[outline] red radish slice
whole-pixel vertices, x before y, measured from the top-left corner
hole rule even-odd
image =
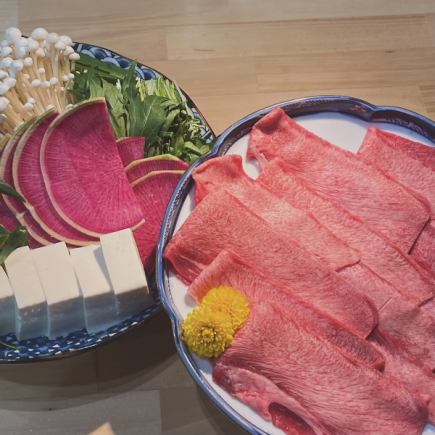
[[[16,227],[20,225],[20,224],[13,213],[10,210],[7,206],[1,195],[0,197],[0,225],[7,230],[10,231],[14,230]]]
[[[149,173],[154,171],[173,170],[180,170],[184,171],[188,168],[188,164],[174,156],[167,154],[169,155],[163,155],[136,160],[131,162],[125,169],[128,178],[131,183],[138,179],[143,177]]]
[[[44,231],[40,226],[33,218],[23,203],[10,196],[2,195],[5,203],[8,208],[22,226],[25,226],[30,236],[42,245],[47,245],[57,241]],[[1,155],[0,162],[0,179],[15,187],[13,181],[12,168],[14,153],[17,145],[21,137],[29,126],[29,124],[25,124],[18,130],[12,136],[4,148]]]
[[[184,171],[160,171],[152,172],[137,181],[133,185],[133,189],[142,208],[143,214],[145,219],[145,223],[134,231],[134,235],[145,269],[148,274],[152,274],[155,267],[155,253],[161,225],[166,208],[169,201],[176,186]]]
[[[117,148],[123,164],[125,166],[129,165],[132,161],[144,158],[145,137],[125,137],[117,140]]]
[[[33,217],[47,233],[57,240],[62,241],[75,246],[83,246],[98,241],[94,238],[80,232],[65,222],[56,211],[51,202],[45,186],[40,164],[40,158],[41,146],[44,135],[52,121],[56,118],[58,114],[50,110],[38,118],[26,131],[20,139],[16,147],[13,159],[13,179],[15,188],[26,200],[25,205]]]
[[[91,236],[97,236],[126,228],[135,228],[143,222],[142,210],[127,179],[119,154],[111,126],[107,107],[104,99],[100,98],[79,104],[56,119],[49,127],[44,137],[41,149],[41,167],[46,187],[51,201],[58,214],[69,224],[78,230]]]
[[[12,231],[21,225],[14,215],[7,206],[2,197],[0,195],[0,225],[8,231]],[[31,249],[34,249],[43,246],[42,244],[35,239],[28,233],[28,244]]]

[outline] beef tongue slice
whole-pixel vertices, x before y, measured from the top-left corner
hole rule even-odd
[[[229,249],[238,254],[244,262],[258,269],[266,271],[293,293],[338,321],[360,336],[367,336],[377,323],[377,312],[371,301],[360,293],[325,264],[295,243],[290,243],[284,239],[263,220],[254,215],[236,199],[224,191],[216,191],[205,198],[193,211],[169,243],[165,251],[165,259],[169,261],[180,278],[190,284],[213,260],[222,250]]]
[[[188,289],[188,293],[198,302],[205,296],[210,289],[222,286],[229,286],[238,290],[245,294],[251,306],[261,304],[263,300],[272,301],[282,306],[284,314],[320,339],[332,344],[347,358],[355,363],[381,369],[384,367],[384,358],[367,341],[353,334],[332,318],[320,312],[311,305],[303,301],[281,286],[275,283],[272,277],[258,271],[246,264],[235,254],[229,251],[222,251],[213,261],[195,280]]]
[[[349,246],[359,251],[361,256],[361,262],[393,286],[405,297],[414,301],[417,305],[432,299],[435,288],[432,278],[427,275],[426,271],[396,245],[390,242],[378,232],[372,230],[360,219],[351,214],[338,204],[326,199],[313,190],[310,186],[298,177],[285,171],[282,159],[277,159],[264,166],[262,172],[256,181],[269,189],[273,193],[296,207],[301,208],[311,213],[326,227],[338,237],[345,241]]]
[[[387,133],[375,128],[369,128],[358,153],[361,158],[374,165],[411,190],[422,196],[430,203],[432,220],[423,230],[411,252],[415,258],[435,275],[435,220],[435,165],[435,147],[430,147],[423,144],[402,138],[393,134]]]
[[[428,203],[410,193],[408,189],[397,183],[375,167],[360,159],[352,153],[335,146],[305,129],[286,115],[284,111],[278,108],[268,114],[255,124],[251,131],[249,141],[248,157],[256,157],[263,162],[280,156],[286,163],[286,171],[299,176],[316,192],[326,198],[341,205],[350,212],[359,217],[371,227],[379,231],[406,252],[410,250],[431,215]]]
[[[254,389],[254,394],[260,382],[253,382],[251,374],[267,380],[293,400],[296,405],[293,409],[290,399],[286,404],[281,402],[275,390],[264,388],[258,396],[263,410],[275,402],[290,409],[300,417],[318,433],[344,435],[365,433],[370,434],[420,435],[427,418],[427,399],[409,391],[389,376],[372,369],[354,364],[340,354],[335,349],[300,327],[283,314],[281,307],[272,303],[264,302],[251,308],[250,316],[246,324],[237,334],[232,344],[218,360],[213,371],[213,377],[216,382],[238,398],[251,397],[251,406],[257,406],[250,393]]]
[[[322,225],[310,214],[285,202],[247,176],[243,169],[241,157],[236,155],[230,155],[212,159],[195,169],[192,175],[195,181],[195,199],[199,202],[207,193],[223,187],[247,207],[250,211],[263,219],[288,239],[303,245],[306,250],[324,261],[336,271],[359,262],[360,256],[359,252],[351,248]]]

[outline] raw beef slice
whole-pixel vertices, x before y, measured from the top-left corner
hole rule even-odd
[[[421,304],[431,299],[435,288],[434,283],[426,275],[424,270],[410,257],[406,255],[397,247],[390,243],[382,236],[374,232],[360,219],[352,215],[337,204],[327,200],[316,193],[304,182],[291,174],[285,173],[283,163],[278,159],[265,165],[257,181],[279,197],[287,201],[292,205],[312,213],[319,221],[335,235],[343,240],[350,246],[360,252],[362,262],[378,275],[395,287],[402,294],[416,303]]]
[[[408,253],[430,216],[430,211],[427,203],[411,194],[408,190],[388,177],[381,171],[361,160],[353,154],[333,145],[302,127],[285,114],[283,110],[278,108],[268,114],[255,124],[250,133],[249,141],[248,158],[258,157],[260,163],[280,156],[286,163],[286,172],[299,176],[311,188],[324,197],[342,206],[353,214],[359,217],[371,227],[379,231]]]
[[[435,219],[435,149],[382,131],[375,128],[369,128],[359,151],[358,155],[366,161],[378,167],[400,183],[421,195],[430,203],[432,218]],[[435,275],[435,224],[433,219],[423,230],[411,252],[416,259]]]
[[[362,159],[378,168],[400,183],[424,197],[431,206],[432,215],[435,215],[435,168],[431,168],[425,165],[424,161],[419,160],[419,158],[411,156],[410,153],[400,149],[388,140],[385,140],[390,136],[384,136],[383,132],[375,128],[369,128],[365,136],[362,144],[358,152],[358,156]],[[422,148],[425,145],[421,144]]]
[[[332,344],[347,358],[357,364],[382,369],[384,365],[384,359],[367,341],[356,336],[331,318],[321,313],[312,306],[273,283],[273,277],[267,276],[246,265],[237,255],[229,251],[222,251],[213,261],[195,280],[188,289],[188,293],[198,302],[213,288],[224,286],[229,286],[240,291],[245,294],[251,306],[260,304],[264,301],[274,302],[282,307],[283,313],[302,327],[320,339]]]
[[[232,344],[217,361],[213,371],[213,380],[237,398],[248,403],[266,417],[270,404],[275,402],[288,408],[319,433],[327,433],[339,435],[370,434],[420,435],[427,419],[427,399],[412,393],[389,376],[367,367],[357,366],[342,356],[333,346],[321,341],[284,315],[280,307],[272,303],[265,302],[252,308],[248,321],[236,335]],[[266,387],[274,384],[278,390]],[[287,396],[278,396],[277,390]]]
[[[420,264],[425,267],[435,276],[435,220],[431,220],[421,233],[414,246],[412,249],[411,254],[416,260]]]
[[[369,131],[371,135],[375,135],[384,143],[388,143],[389,147],[398,152],[405,153],[410,157],[417,160],[423,164],[428,168],[435,170],[435,146],[428,146],[392,133],[380,130],[370,126]]]
[[[289,243],[273,230],[261,219],[251,213],[238,201],[225,191],[216,191],[205,198],[193,211],[166,247],[165,259],[169,261],[180,278],[187,283],[191,283],[199,274],[223,249],[229,249],[238,254],[244,262],[260,270],[264,270],[296,295],[343,324],[360,336],[367,336],[377,323],[377,313],[372,303],[327,266],[295,243]]]
[[[210,191],[220,188],[226,189],[249,209],[253,213],[263,219],[286,238],[301,245],[308,251],[324,261],[332,268],[337,271],[347,266],[358,263],[360,258],[360,253],[351,248],[335,236],[315,219],[312,215],[293,207],[271,193],[246,175],[243,169],[241,156],[229,155],[212,159],[198,167],[192,174],[195,184],[195,192],[202,192],[202,198]]]
[[[392,339],[387,334],[376,331],[369,339],[370,343],[383,355],[386,361],[385,368],[385,373],[404,385],[410,391],[418,394],[424,397],[431,398],[428,404],[429,420],[433,425],[435,422],[435,377],[433,372],[421,366],[420,361],[407,354],[401,347],[396,345]]]
[[[357,218],[352,216],[344,210],[319,196],[309,189],[298,179],[283,172],[279,161],[275,160],[265,166],[257,181],[294,206],[309,211],[327,228],[361,253],[361,262],[357,265],[340,270],[340,276],[353,282],[362,282],[367,295],[372,299],[380,313],[380,326],[383,330],[396,338],[400,337],[402,345],[407,345],[409,353],[422,360],[431,369],[435,368],[435,349],[434,318],[426,310],[416,309],[418,305],[432,298],[433,284],[421,273],[421,269],[410,257],[405,255],[397,248],[388,243],[384,238],[373,232]]]

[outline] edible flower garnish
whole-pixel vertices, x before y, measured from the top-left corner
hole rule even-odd
[[[233,329],[231,320],[228,315],[206,309],[200,307],[194,309],[183,322],[182,327],[183,338],[187,345],[190,351],[196,353],[198,356],[206,358],[217,357],[230,345],[233,338]]]
[[[249,305],[245,296],[240,292],[228,286],[222,286],[211,289],[201,301],[201,306],[206,307],[215,312],[226,314],[230,317],[233,330],[233,334],[244,325],[249,315]]]
[[[207,358],[218,357],[226,348],[230,346],[235,334],[243,325],[246,321],[249,315],[249,305],[245,295],[230,287],[222,286],[210,290],[203,299],[199,307],[195,308],[182,323],[182,337],[191,352],[196,353],[199,357]]]

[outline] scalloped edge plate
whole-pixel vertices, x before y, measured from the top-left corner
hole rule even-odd
[[[247,145],[246,135],[254,123],[271,110],[281,106],[290,116],[295,117],[304,127],[349,150],[356,151],[363,138],[368,123],[377,123],[379,127],[428,144],[435,145],[435,123],[426,117],[402,108],[387,106],[376,106],[364,101],[350,97],[340,96],[318,96],[287,101],[264,108],[245,117],[231,126],[220,136],[211,152],[199,160],[183,175],[168,205],[162,226],[157,253],[157,282],[162,302],[171,320],[176,347],[181,359],[191,376],[212,402],[225,414],[241,427],[252,434],[283,433],[245,405],[230,396],[212,381],[210,363],[190,354],[181,340],[180,323],[192,306],[192,301],[185,297],[185,286],[169,270],[163,259],[164,248],[172,236],[189,214],[193,206],[192,196],[193,184],[191,174],[193,169],[210,159],[227,153],[244,155]],[[254,164],[244,161],[245,168],[250,175],[255,175],[257,170]],[[427,424],[424,435],[435,434],[435,428]]]

